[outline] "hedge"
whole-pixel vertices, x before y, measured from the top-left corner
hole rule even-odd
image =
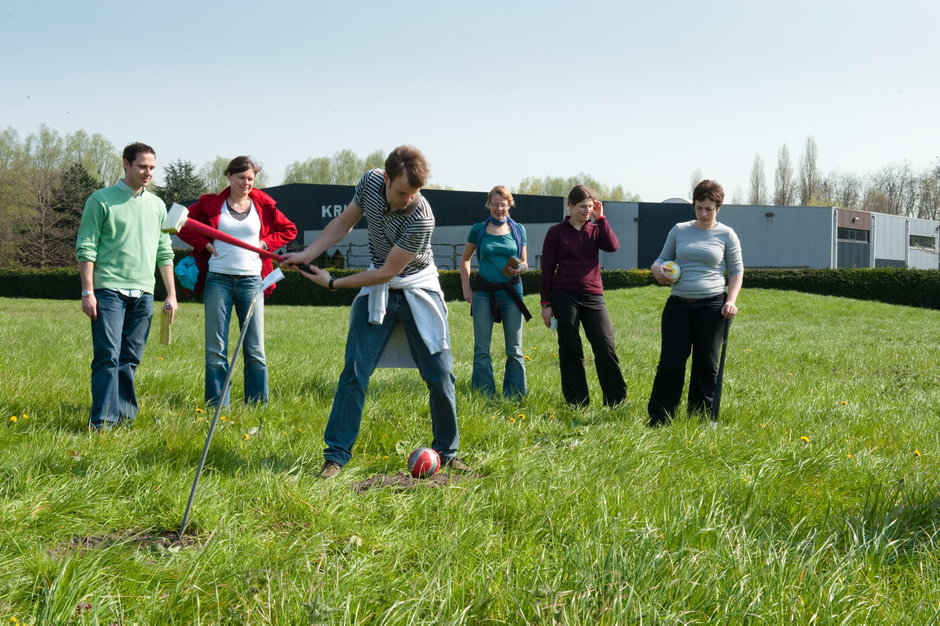
[[[940,270],[873,269],[815,269],[793,270],[751,269],[745,271],[745,287],[797,291],[934,309],[940,309]],[[78,299],[81,286],[77,268],[31,269],[0,269],[0,297],[51,299]],[[335,306],[350,304],[358,290],[344,289],[329,291],[313,285],[296,271],[288,271],[269,301],[270,304]],[[646,286],[654,283],[649,270],[606,270],[601,273],[607,290]],[[440,271],[441,285],[448,300],[462,299],[459,272],[455,270]],[[540,285],[540,272],[535,269],[523,275],[524,291],[530,294],[538,293]],[[166,296],[159,276],[156,281],[155,298],[161,300]],[[331,274],[338,277],[356,273],[356,270],[332,269]],[[181,290],[180,299],[184,301],[195,299],[191,292]]]

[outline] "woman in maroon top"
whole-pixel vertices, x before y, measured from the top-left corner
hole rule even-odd
[[[618,249],[620,243],[603,214],[603,206],[593,191],[580,184],[570,191],[567,202],[570,215],[547,231],[543,245],[541,263],[541,297],[543,322],[550,328],[553,317],[557,322],[560,370],[563,395],[567,404],[584,407],[590,403],[584,363],[583,350],[579,329],[582,325],[592,348],[605,407],[616,405],[626,400],[627,386],[621,372],[616,351],[613,331],[603,294],[598,250],[612,252]]]

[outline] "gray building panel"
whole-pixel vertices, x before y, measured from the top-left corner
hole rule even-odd
[[[905,218],[897,216],[881,214],[872,214],[872,240],[874,244],[874,254],[876,259],[900,263],[900,265],[891,265],[897,267],[905,267],[907,247],[905,232],[907,227]]]
[[[832,209],[828,207],[785,207],[742,205],[724,205],[720,211],[718,220],[734,229],[741,241],[745,268],[794,268],[798,267],[819,268],[832,268],[832,247],[834,222]]]
[[[639,231],[639,203],[631,202],[604,202],[604,213],[619,241],[620,246],[617,251],[611,253],[601,252],[600,261],[602,268],[630,269],[637,266]]]

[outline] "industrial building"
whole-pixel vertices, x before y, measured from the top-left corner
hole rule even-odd
[[[746,268],[851,268],[892,267],[918,269],[940,269],[940,222],[828,207],[792,206],[761,206],[725,204],[718,219],[733,228],[741,240]],[[605,269],[648,268],[658,255],[669,230],[676,222],[694,219],[692,205],[678,200],[661,203],[635,202],[604,202],[605,212],[621,243],[618,252],[602,253],[601,262]],[[457,269],[471,224],[487,218],[486,193],[428,189],[421,191],[434,210],[437,225],[432,243],[439,269]],[[278,206],[297,226],[300,234],[290,249],[297,249],[312,242],[328,222],[343,210],[353,196],[354,186],[336,185],[288,184],[264,189],[277,200]],[[561,197],[514,194],[516,205],[511,215],[527,229],[529,265],[539,267],[542,241],[548,228],[563,218],[566,200]],[[330,254],[342,258],[346,267],[363,267],[369,265],[365,220]]]

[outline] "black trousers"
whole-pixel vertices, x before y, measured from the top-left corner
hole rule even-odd
[[[676,415],[683,390],[686,362],[691,352],[692,360],[687,406],[688,413],[701,412],[708,416],[712,416],[719,356],[726,321],[720,313],[727,295],[721,294],[710,298],[691,301],[672,296],[667,301],[663,310],[661,326],[661,353],[648,405],[649,425],[654,426],[666,423]]]
[[[558,323],[558,339],[560,370],[563,395],[568,404],[583,406],[589,405],[589,392],[585,373],[583,349],[579,330],[582,325],[592,348],[604,405],[611,406],[623,402],[627,395],[627,386],[621,372],[615,349],[614,334],[603,295],[555,290],[552,294],[552,309]]]

